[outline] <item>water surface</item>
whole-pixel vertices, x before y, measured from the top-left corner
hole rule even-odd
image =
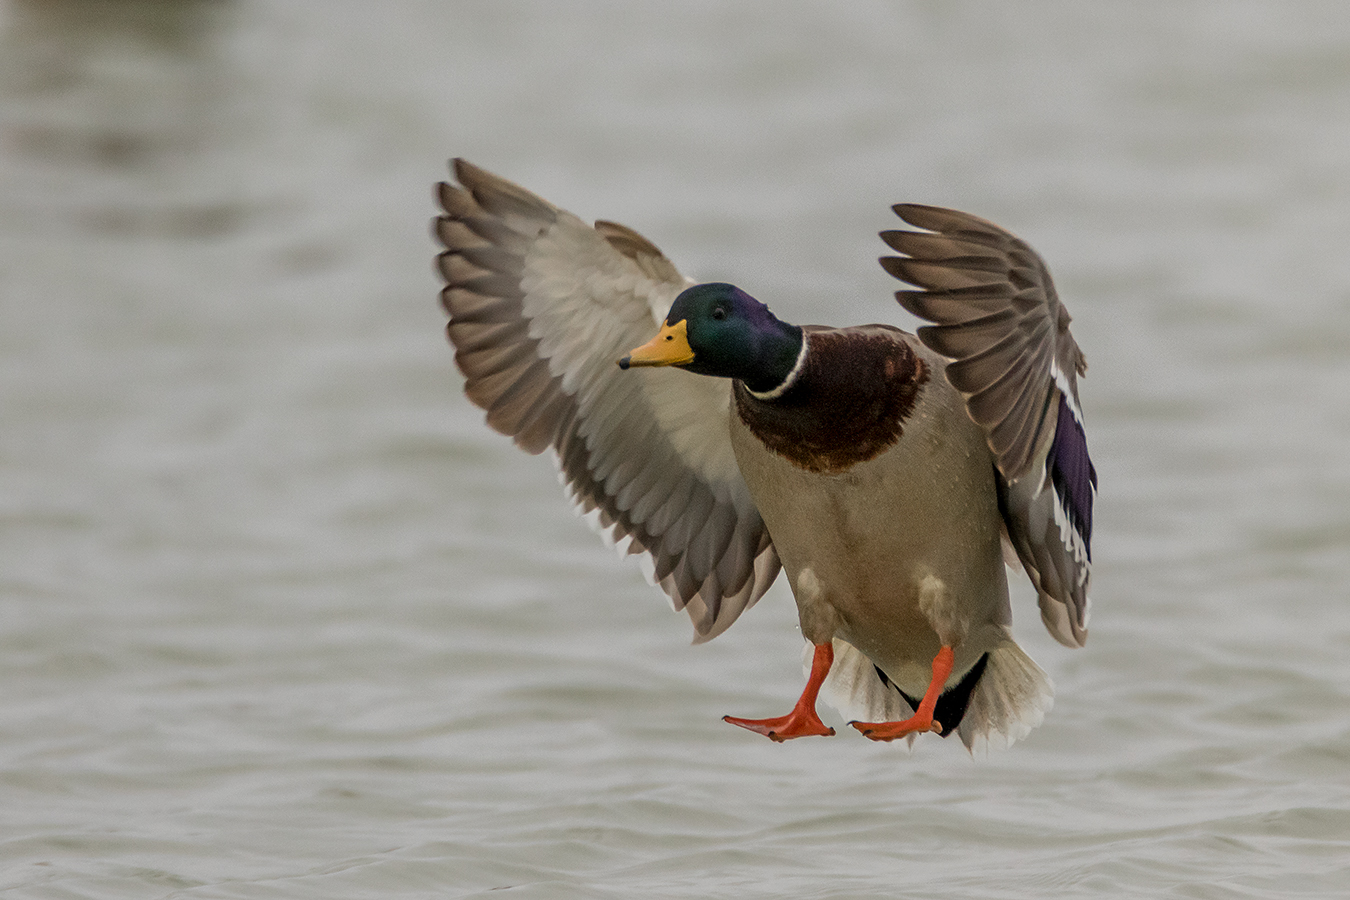
[[[743,898],[1340,897],[1350,882],[1350,406],[1350,9],[1339,3],[752,4],[332,4],[8,1],[0,9],[0,892],[15,898]],[[547,460],[518,454],[461,395],[435,298],[430,184],[461,154],[589,218],[611,218],[640,229],[691,275],[737,281],[792,321],[910,323],[875,261],[897,200],[963,207],[1017,230],[1048,258],[1091,366],[1082,393],[1099,475],[1093,634],[1085,651],[1065,651],[1044,634],[1025,585],[1015,595],[1018,637],[1058,683],[1047,723],[1011,750],[972,760],[956,742],[922,739],[912,751],[847,736],[774,745],[718,721],[785,710],[802,684],[794,609],[782,583],[718,641],[690,648],[688,623],[569,514]]]

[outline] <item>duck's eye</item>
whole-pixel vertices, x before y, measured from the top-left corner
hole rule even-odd
[[[724,308],[718,307],[712,311],[712,319],[720,321],[726,319],[727,315],[727,311]]]

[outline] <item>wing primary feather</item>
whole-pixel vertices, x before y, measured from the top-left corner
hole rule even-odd
[[[733,460],[726,418],[727,394],[691,387],[694,376],[666,372],[674,378],[619,372],[612,362],[621,352],[650,338],[657,318],[688,283],[652,241],[625,226],[603,220],[591,226],[523,188],[460,159],[452,161],[456,184],[441,182],[435,192],[444,213],[434,221],[433,234],[446,250],[436,258],[445,286],[439,297],[450,318],[447,330],[469,399],[486,410],[488,423],[532,454],[552,447],[562,483],[576,510],[622,551],[649,556],[651,576],[693,620],[697,642],[719,633],[761,596],[778,572],[776,551]]]

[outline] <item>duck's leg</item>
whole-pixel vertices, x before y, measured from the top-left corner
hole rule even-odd
[[[933,719],[933,712],[944,685],[952,670],[954,662],[954,652],[950,646],[943,645],[933,660],[931,681],[914,715],[903,721],[871,723],[853,721],[849,723],[870,739],[880,741],[889,741],[916,733],[928,732],[941,733],[941,724]]]
[[[820,689],[832,665],[834,656],[832,642],[815,644],[811,670],[806,686],[792,711],[785,716],[767,719],[748,719],[725,716],[724,721],[764,735],[777,742],[799,737],[813,735],[831,736],[835,734],[834,729],[824,725],[814,709]]]

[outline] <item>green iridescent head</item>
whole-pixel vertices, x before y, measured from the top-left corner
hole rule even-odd
[[[688,288],[676,298],[657,336],[619,361],[619,366],[676,366],[698,374],[739,379],[753,392],[768,392],[782,384],[797,362],[802,346],[802,328],[780,321],[761,303],[737,287],[724,283],[709,283]]]

